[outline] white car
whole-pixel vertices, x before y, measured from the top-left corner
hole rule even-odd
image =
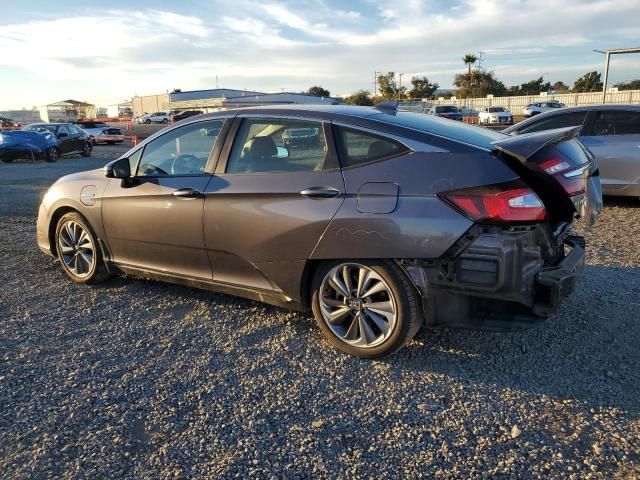
[[[136,121],[138,124],[165,123],[165,124],[169,122],[169,114],[166,112],[154,112],[156,113],[146,114],[136,118]]]
[[[565,104],[561,103],[557,101],[553,100],[554,101],[540,102],[530,104],[522,110],[525,117],[530,117],[542,113],[565,107]]]
[[[103,122],[95,121],[80,121],[75,124],[87,133],[93,138],[99,135],[106,129],[110,127],[107,123]]]
[[[484,110],[479,113],[479,124],[513,124],[513,116],[511,112],[505,108],[500,106],[485,107]]]

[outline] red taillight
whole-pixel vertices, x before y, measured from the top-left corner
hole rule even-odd
[[[455,206],[473,220],[483,222],[535,222],[545,220],[547,213],[543,203],[533,190],[527,187],[507,185],[495,185],[491,186],[459,190],[445,193],[440,196]]]

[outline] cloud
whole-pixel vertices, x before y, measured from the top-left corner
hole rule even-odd
[[[0,95],[0,106],[46,102],[69,96],[102,103],[137,94],[157,93],[174,88],[191,89],[211,87],[216,74],[222,86],[264,90],[302,90],[319,83],[336,93],[347,93],[360,88],[372,88],[373,70],[404,72],[407,80],[414,72],[427,75],[444,87],[450,86],[454,74],[464,69],[461,58],[467,51],[483,52],[484,65],[508,84],[520,83],[545,72],[550,80],[562,79],[568,83],[603,61],[592,49],[640,45],[640,25],[637,21],[637,0],[565,0],[560,8],[555,0],[386,0],[383,5],[366,0],[356,3],[327,0],[268,1],[237,0],[232,3],[212,0],[207,8],[186,6],[149,10],[90,9],[79,15],[56,18],[54,9],[43,19],[1,25],[0,21],[0,74],[5,80]],[[638,77],[640,56],[629,56],[623,60],[615,60],[612,80]]]

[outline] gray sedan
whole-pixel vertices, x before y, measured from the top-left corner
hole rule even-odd
[[[421,325],[499,329],[526,328],[548,317],[574,288],[584,257],[584,240],[570,233],[576,216],[592,222],[602,206],[600,187],[593,158],[573,137],[573,128],[513,137],[437,117],[398,111],[395,103],[372,108],[336,106],[253,108],[192,117],[162,130],[104,168],[63,177],[43,197],[38,217],[37,240],[42,251],[57,256],[65,273],[73,282],[91,284],[121,272],[237,295],[293,309],[312,311],[321,331],[333,346],[352,355],[375,358],[398,350],[415,335]],[[318,140],[287,148],[287,131],[316,131]]]
[[[556,111],[544,113],[523,121],[505,130],[507,134],[523,134],[564,127],[576,126],[580,128],[577,138],[595,155],[599,168],[603,192],[607,195],[640,197],[640,105],[598,105],[590,106],[566,108]]]

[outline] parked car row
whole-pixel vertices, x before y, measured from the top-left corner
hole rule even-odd
[[[0,117],[0,130],[18,130],[22,127],[21,126],[20,122],[4,117]]]
[[[29,125],[24,130],[3,130],[0,134],[0,161],[11,162],[17,159],[43,160],[54,163],[59,157],[68,155],[79,154],[84,157],[90,157],[92,149],[92,141],[89,134],[74,124],[66,123],[38,123]]]

